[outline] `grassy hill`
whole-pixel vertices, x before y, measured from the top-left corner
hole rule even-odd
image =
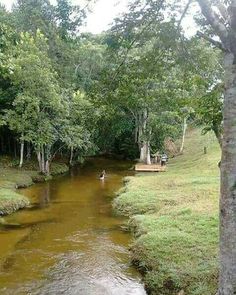
[[[219,187],[219,172],[218,163],[220,159],[220,150],[217,142],[212,134],[202,136],[199,130],[191,130],[187,135],[184,154],[171,160],[167,172],[155,174],[151,173],[140,173],[133,177],[128,177],[126,185],[114,202],[114,207],[120,212],[130,217],[130,226],[135,236],[135,241],[132,247],[133,253],[133,261],[144,274],[144,280],[149,294],[177,294],[181,291],[189,295],[214,295],[217,287],[218,268],[217,264],[218,246],[218,209]],[[205,145],[207,149],[207,154],[203,153]]]

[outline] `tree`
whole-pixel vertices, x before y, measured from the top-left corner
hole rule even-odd
[[[16,29],[20,32],[28,32],[32,34],[36,34],[37,30],[39,30],[48,38],[52,37],[53,31],[55,26],[54,19],[54,9],[48,0],[18,0],[13,6],[13,14],[14,22]]]
[[[70,1],[66,0],[57,0],[57,4],[55,10],[55,17],[57,22],[57,26],[59,31],[59,35],[63,38],[61,39],[66,39],[71,36],[76,36],[78,29],[82,24],[85,17],[85,9],[81,9],[78,5],[72,5]]]
[[[235,100],[236,98],[236,0],[222,1],[211,2],[207,0],[198,0],[202,13],[210,26],[219,39],[219,41],[211,38],[207,36],[207,39],[215,46],[219,47],[224,53],[224,66],[225,74],[224,89],[223,128],[222,152],[221,169],[221,186],[220,209],[220,265],[219,286],[218,295],[231,295],[236,294],[236,205],[236,184],[235,180],[236,170],[236,130],[235,126],[236,106]]]
[[[22,33],[21,38],[14,51],[11,60],[11,71],[9,72],[12,82],[18,89],[18,93],[13,103],[14,108],[6,111],[5,118],[11,129],[16,131],[20,135],[21,145],[21,154],[20,167],[22,164],[24,141],[32,143],[37,154],[40,170],[40,172],[49,174],[49,166],[51,158],[51,149],[53,145],[59,137],[58,132],[59,121],[66,109],[60,92],[60,88],[57,82],[55,73],[47,56],[47,41],[38,29],[34,38],[28,33]]]
[[[203,133],[205,133],[209,131],[213,131],[219,143],[220,147],[222,147],[223,131],[223,125],[222,127],[223,119],[223,85],[224,84],[220,83],[215,86],[215,87],[200,98],[196,100],[196,112],[197,118],[202,125],[206,127],[203,128]]]
[[[80,154],[80,158],[85,155],[87,151],[93,147],[93,142],[92,142],[94,130],[98,116],[98,114],[94,111],[94,107],[85,95],[86,94],[79,91],[68,97],[67,106],[67,115],[61,119],[60,126],[61,126],[60,133],[61,134],[60,139],[61,143],[70,151],[69,164],[72,165],[75,154],[79,152]],[[65,100],[65,94],[64,97]]]
[[[183,121],[182,132],[183,130],[182,134],[182,138],[180,150],[180,151],[178,152],[183,153],[184,147],[185,137],[187,129],[187,122],[190,116],[194,111],[190,106],[190,108],[188,107],[184,107],[180,109],[180,115],[182,118]]]

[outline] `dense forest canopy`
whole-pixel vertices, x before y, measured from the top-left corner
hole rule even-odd
[[[115,20],[110,29],[98,35],[80,32],[88,11],[88,6],[83,7],[72,5],[69,0],[57,0],[57,4],[53,5],[47,0],[17,0],[11,12],[7,11],[4,6],[0,6],[0,92],[1,114],[0,144],[1,153],[19,157],[20,168],[26,159],[37,158],[40,172],[50,174],[50,162],[59,154],[67,157],[70,164],[84,156],[105,153],[116,153],[128,158],[140,158],[142,162],[151,163],[151,155],[165,151],[165,143],[183,137],[180,153],[184,148],[184,135],[189,121],[201,126],[204,133],[212,129],[221,144],[222,126],[222,59],[221,52],[199,36],[185,37],[181,22],[187,7],[174,1],[167,2],[161,1],[130,1],[129,10]],[[209,29],[198,19],[203,31],[210,34]]]

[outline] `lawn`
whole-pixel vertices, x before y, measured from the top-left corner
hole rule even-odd
[[[218,163],[220,159],[220,150],[213,134],[201,135],[199,130],[191,130],[187,135],[184,154],[171,159],[168,167],[168,171],[163,173],[139,173],[135,176],[127,178],[125,187],[114,201],[114,206],[117,211],[130,217],[129,222],[130,227],[134,234],[135,240],[132,246],[132,258],[134,263],[144,274],[144,280],[149,294],[177,294],[182,290],[189,295],[214,295],[216,291],[218,270],[217,260],[218,250],[218,209],[219,187],[219,172]],[[207,154],[204,154],[204,147],[207,147]]]
[[[19,188],[27,187],[31,185],[36,182],[42,182],[52,178],[52,176],[62,174],[68,171],[69,167],[65,164],[56,162],[51,164],[51,176],[49,177],[38,173],[37,168],[37,163],[32,161],[25,164],[22,169],[17,168],[14,161],[8,157],[1,157],[0,160],[0,216],[10,214],[17,210],[25,207],[29,205],[29,201],[27,198],[16,192],[16,189]]]

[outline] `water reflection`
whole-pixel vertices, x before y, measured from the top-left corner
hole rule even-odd
[[[46,182],[44,187],[41,191],[39,197],[39,207],[42,208],[43,208],[49,205],[50,199],[50,182]]]
[[[23,191],[39,206],[33,210],[27,210],[21,211],[7,218],[8,223],[18,223],[26,229],[12,229],[3,244],[7,247],[0,260],[0,285],[0,294],[7,295],[14,294],[49,294],[106,295],[141,295],[146,294],[140,280],[139,274],[130,266],[128,248],[131,236],[120,229],[124,219],[113,216],[111,206],[111,196],[122,186],[122,177],[127,174],[127,164],[99,159],[86,166],[81,170],[72,172],[70,176],[62,177],[50,182],[36,185]],[[108,176],[103,182],[98,178],[101,167],[107,171]]]

